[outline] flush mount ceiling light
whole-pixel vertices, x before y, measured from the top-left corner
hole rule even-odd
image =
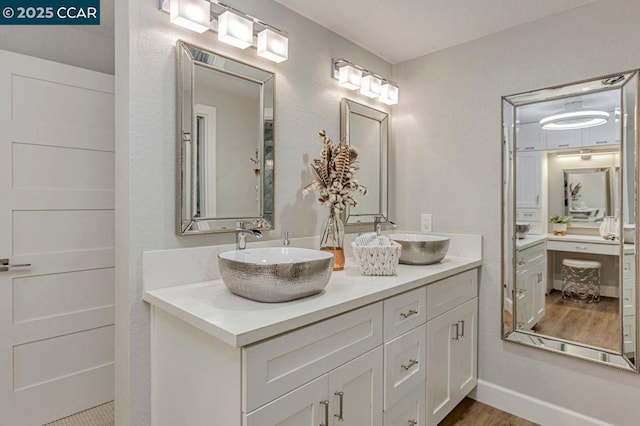
[[[210,4],[209,0],[172,0],[170,3],[170,22],[199,33],[203,33],[210,29]]]
[[[201,33],[210,30],[218,33],[218,40],[242,49],[256,46],[258,55],[274,62],[279,63],[288,59],[288,37],[287,33],[278,29],[273,26],[230,6],[215,0],[158,0],[160,10],[170,13],[171,22],[193,31]]]
[[[389,105],[394,105],[398,103],[399,90],[398,85],[383,77],[345,59],[334,59],[332,63],[332,77],[337,80],[341,86],[351,90],[359,90],[361,94],[371,98],[375,98]]]
[[[556,114],[543,118],[540,122],[541,127],[546,130],[572,130],[593,127],[606,124],[610,116],[608,112],[597,110],[582,110],[582,102],[573,102],[566,105],[567,112]]]

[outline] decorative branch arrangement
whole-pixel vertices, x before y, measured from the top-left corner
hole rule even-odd
[[[323,146],[321,153],[321,158],[313,160],[311,167],[315,180],[303,189],[303,195],[307,195],[314,190],[318,190],[320,194],[318,201],[323,205],[327,205],[337,213],[342,212],[348,205],[355,207],[358,202],[351,197],[352,191],[358,191],[364,195],[367,191],[366,187],[359,183],[354,177],[355,172],[360,168],[357,160],[358,152],[355,147],[340,144],[334,145],[323,129],[318,133],[322,140]]]
[[[569,187],[570,191],[572,200],[578,200],[579,196],[579,193],[582,187],[582,184],[580,183],[574,184],[576,185],[570,184]]]

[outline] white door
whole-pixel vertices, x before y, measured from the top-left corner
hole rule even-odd
[[[285,395],[245,416],[244,426],[315,426],[319,425],[328,426],[325,420],[330,418],[328,391],[328,376],[325,375]],[[215,413],[212,413],[212,424],[215,424]]]
[[[331,400],[330,424],[336,426],[340,425],[347,426],[382,426],[383,415],[382,404],[382,391],[383,351],[381,346],[338,368],[329,374],[329,389]]]
[[[451,373],[455,396],[455,404],[457,404],[476,386],[477,380],[477,321],[478,303],[476,297],[455,309],[456,320],[459,325],[459,335],[458,340],[454,341],[453,356],[453,360],[451,364],[452,371]]]
[[[524,152],[516,154],[516,172],[517,176],[516,181],[516,208],[539,208],[541,205],[541,152],[532,152],[530,153]]]
[[[451,373],[452,369],[453,352],[456,335],[456,326],[455,309],[441,315],[427,322],[426,342],[427,354],[427,378],[426,382],[427,404],[427,424],[436,425],[455,407]]]
[[[0,259],[6,259],[9,265],[28,264],[32,266],[14,268],[0,266],[0,425],[22,426],[41,425],[113,399],[114,315],[114,81],[112,76],[8,52],[0,50]]]

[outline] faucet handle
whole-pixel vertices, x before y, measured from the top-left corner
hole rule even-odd
[[[289,241],[290,236],[294,235],[294,234],[288,231],[285,231],[284,235],[283,246],[289,246],[290,244],[290,239]]]

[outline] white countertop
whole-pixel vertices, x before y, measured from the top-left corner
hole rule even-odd
[[[549,235],[534,235],[529,234],[525,238],[521,239],[516,239],[516,246],[518,250],[523,250],[545,241],[546,241]]]
[[[482,262],[480,253],[474,257],[460,257],[448,256],[439,264],[423,266],[399,265],[395,276],[360,276],[352,259],[347,259],[344,271],[334,271],[325,290],[317,295],[285,303],[261,303],[242,298],[231,293],[220,279],[198,283],[148,290],[143,295],[144,301],[183,320],[206,333],[234,347],[241,347],[343,313],[480,266]]]

